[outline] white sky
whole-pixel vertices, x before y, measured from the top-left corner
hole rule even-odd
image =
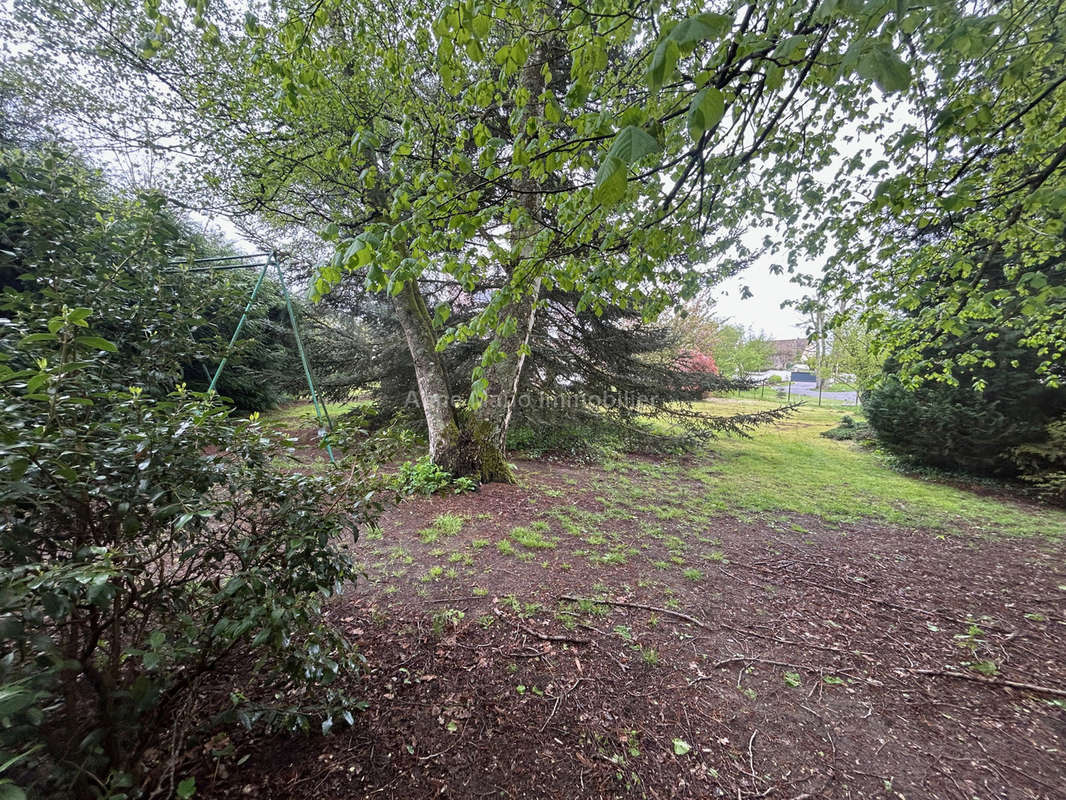
[[[762,332],[773,339],[797,338],[806,335],[806,323],[803,316],[792,307],[781,309],[781,304],[787,300],[799,300],[803,294],[803,289],[790,281],[788,274],[775,275],[770,272],[768,263],[757,262],[739,275],[721,284],[712,295],[715,299],[715,315],[720,318],[727,318],[730,323],[740,325],[757,333]],[[748,286],[753,296],[745,299],[741,295],[742,286]]]

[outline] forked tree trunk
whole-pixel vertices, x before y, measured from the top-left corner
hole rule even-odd
[[[393,299],[393,304],[406,339],[415,369],[417,385],[428,432],[430,457],[433,462],[453,475],[474,477],[482,482],[514,482],[513,475],[488,426],[483,422],[458,412],[453,404],[445,366],[436,348],[437,339],[425,301],[415,282],[408,281],[401,292]]]
[[[540,273],[531,267],[532,242],[538,228],[534,221],[540,198],[537,182],[524,173],[515,181],[516,193],[530,220],[528,224],[515,231],[512,258],[506,270],[511,287],[520,289],[500,316],[516,321],[514,333],[496,337],[495,345],[507,358],[488,367],[484,375],[488,383],[485,400],[475,413],[458,412],[452,402],[445,367],[436,349],[437,339],[425,301],[414,282],[409,281],[394,302],[413,359],[420,396],[429,432],[430,455],[434,463],[455,475],[473,476],[484,482],[515,482],[514,474],[506,460],[506,437],[516,399],[527,346],[532,332],[541,285]],[[534,51],[522,71],[521,84],[530,96],[519,130],[524,130],[526,119],[543,116],[542,94],[546,86],[542,67],[547,49],[542,43]]]

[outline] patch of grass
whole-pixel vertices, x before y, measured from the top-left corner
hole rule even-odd
[[[703,577],[703,573],[701,570],[694,568],[688,568],[683,571],[683,576],[687,579],[693,581],[700,581]]]
[[[556,547],[556,543],[544,537],[548,527],[544,522],[535,522],[528,526],[517,526],[510,531],[509,536],[516,543],[528,549],[552,549]]]
[[[429,567],[428,571],[418,579],[422,582],[429,582],[439,580],[444,573],[444,568],[440,565]]]
[[[497,549],[502,555],[511,556],[515,555],[517,551],[515,549],[512,543],[507,539],[502,539],[497,542]]]
[[[964,489],[930,482],[897,472],[873,451],[818,435],[839,422],[839,408],[802,406],[793,417],[775,426],[756,430],[750,439],[721,439],[715,443],[716,461],[688,472],[702,483],[702,492],[691,503],[698,508],[713,504],[723,508],[757,512],[788,512],[816,516],[832,522],[852,522],[870,518],[897,525],[949,531],[966,528],[993,535],[1045,536],[1059,540],[1066,531],[1066,511],[1036,507],[975,494]],[[698,403],[700,409],[716,416],[767,409],[774,404],[732,399],[714,399]]]
[[[313,426],[317,427],[318,423],[313,405],[308,400],[289,404],[282,408],[265,411],[261,413],[261,420],[277,428],[296,429]],[[359,409],[369,412],[373,412],[373,403],[363,400],[350,400],[352,401],[325,403],[326,411],[331,418],[335,419],[345,414]]]
[[[418,534],[421,540],[426,543],[432,543],[444,536],[452,536],[458,534],[462,529],[464,522],[464,518],[459,515],[449,513],[445,513],[438,516],[434,521],[430,527],[420,530]]]

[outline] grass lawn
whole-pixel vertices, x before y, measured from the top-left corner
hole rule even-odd
[[[708,492],[699,501],[723,510],[783,511],[815,515],[831,521],[856,521],[864,517],[951,533],[961,530],[1011,535],[1041,535],[1061,538],[1066,532],[1066,511],[977,494],[972,491],[901,474],[887,465],[875,452],[844,442],[824,438],[818,434],[837,425],[843,413],[856,414],[855,409],[804,404],[792,418],[772,428],[761,429],[749,439],[727,438],[713,444],[717,458],[687,470],[686,474],[699,479]],[[700,405],[708,414],[725,415],[769,407],[772,403],[728,398],[707,400]],[[657,470],[664,478],[673,467],[665,465]]]

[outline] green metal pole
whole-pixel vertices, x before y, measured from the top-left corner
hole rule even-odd
[[[299,330],[293,305],[287,287],[284,274],[279,259],[272,253],[270,257],[276,268],[281,286],[299,355],[311,395],[312,403],[318,420],[320,424],[324,423],[328,430],[332,431],[332,424],[324,404],[319,401]],[[336,462],[330,443],[327,438],[326,448],[332,463]]]
[[[250,297],[228,345],[226,353],[211,379],[208,389],[208,394],[214,392],[218,380],[228,360],[229,355],[236,343],[259,290],[263,282],[270,264],[269,258],[264,264]]]

